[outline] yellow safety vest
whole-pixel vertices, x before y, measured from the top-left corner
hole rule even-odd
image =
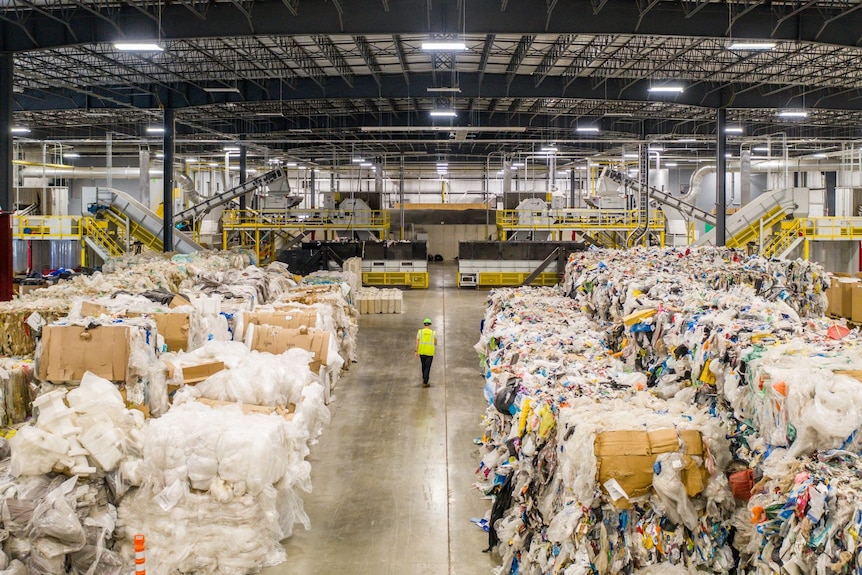
[[[417,336],[418,345],[417,349],[419,355],[433,356],[435,352],[435,344],[436,332],[428,328],[418,329]]]

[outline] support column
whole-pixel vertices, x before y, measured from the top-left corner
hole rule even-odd
[[[310,194],[309,203],[309,209],[314,209],[315,205],[316,183],[316,173],[314,168],[310,168],[309,187]]]
[[[163,142],[164,152],[163,225],[163,252],[173,252],[173,195],[174,179],[173,175],[174,163],[174,146],[175,132],[174,109],[167,106],[164,110],[164,138]]]
[[[721,108],[716,110],[716,209],[715,246],[724,246],[726,242],[726,178],[727,174],[726,163],[726,109]]]
[[[151,208],[150,195],[150,177],[149,173],[150,163],[150,152],[148,147],[141,147],[139,151],[139,165],[140,169],[139,182],[139,195],[141,203],[148,208]]]
[[[13,119],[14,98],[13,89],[13,53],[0,53],[0,210],[14,211],[13,169],[13,140],[11,131]]]
[[[244,184],[247,179],[247,147],[241,144],[239,148],[239,183]],[[239,198],[239,209],[242,211],[246,210],[247,204],[246,194],[242,194]]]
[[[11,301],[14,295],[13,274],[14,273],[13,260],[12,211],[0,212],[0,301]]]
[[[12,125],[14,100],[13,89],[13,53],[0,53],[0,301],[10,301],[13,297],[13,254],[12,213],[16,207],[13,198],[13,144],[11,131]]]

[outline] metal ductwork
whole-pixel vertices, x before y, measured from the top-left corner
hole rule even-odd
[[[119,168],[93,167],[70,167],[66,168],[50,167],[30,166],[22,169],[20,173],[21,177],[41,177],[75,179],[107,179],[110,170],[110,176],[114,179],[139,179],[141,170],[137,167],[131,168]],[[163,174],[163,169],[151,168],[148,173],[152,177],[161,177]]]
[[[787,160],[777,159],[775,160],[764,160],[756,162],[751,162],[750,169],[751,173],[762,173],[775,172],[786,169],[792,172],[839,171],[847,166],[833,160],[807,159]],[[699,168],[693,173],[690,179],[690,188],[687,194],[679,197],[688,203],[694,203],[700,194],[703,180],[709,173],[715,173],[716,165],[707,165]],[[739,171],[739,162],[728,163],[728,173]]]

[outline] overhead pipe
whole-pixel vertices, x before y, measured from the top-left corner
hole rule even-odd
[[[106,179],[109,171],[112,178],[127,180],[140,178],[140,168],[136,167],[128,168],[113,168],[109,169],[105,167],[64,167],[45,165],[44,167],[28,166],[21,170],[21,177],[37,177],[79,179]],[[158,168],[152,168],[148,171],[151,177],[159,177],[163,175],[163,170]]]

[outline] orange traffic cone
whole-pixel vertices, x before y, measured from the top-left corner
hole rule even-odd
[[[135,565],[135,575],[146,575],[146,561],[145,542],[145,538],[143,534],[136,534],[134,537]]]

